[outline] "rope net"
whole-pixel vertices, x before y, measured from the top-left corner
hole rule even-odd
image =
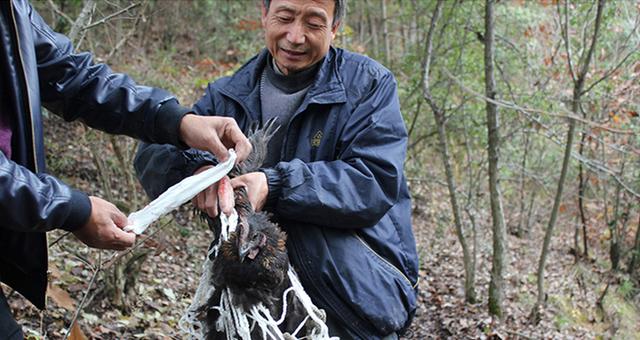
[[[282,299],[282,314],[276,317],[272,316],[268,308],[261,302],[254,306],[247,312],[235,306],[233,294],[228,288],[220,292],[220,299],[218,305],[207,306],[216,290],[212,283],[212,262],[211,258],[217,256],[221,243],[228,239],[230,233],[235,231],[238,220],[238,215],[235,211],[228,217],[221,213],[221,234],[217,244],[209,250],[203,266],[203,272],[192,302],[183,315],[179,323],[181,330],[193,339],[205,339],[211,330],[205,321],[207,311],[213,309],[219,311],[219,316],[215,324],[216,331],[224,333],[228,340],[237,339],[247,340],[255,339],[256,334],[261,334],[262,339],[286,340],[301,339],[319,340],[338,339],[337,337],[330,338],[324,312],[316,307],[304,290],[293,268],[290,265],[287,273],[292,286],[284,291]],[[303,321],[291,334],[282,332],[279,327],[285,321],[287,310],[287,296],[292,293],[299,300],[307,314]],[[298,337],[304,327],[307,333],[302,337]]]

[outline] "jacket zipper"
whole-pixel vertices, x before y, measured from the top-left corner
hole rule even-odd
[[[289,130],[294,121],[302,115],[307,109],[311,104],[315,104],[312,98],[304,101],[298,108],[291,117],[287,123],[286,128],[286,132],[282,143],[282,147],[280,151],[280,159],[284,159],[287,155],[285,154],[288,149]],[[305,100],[307,97],[308,91],[305,95]]]
[[[19,35],[13,0],[9,0],[10,13],[14,27],[14,36],[16,40],[17,49],[17,53],[23,77],[24,94],[26,97],[27,104],[23,105],[28,112],[29,124],[31,128],[31,135],[32,143],[31,147],[33,160],[34,172],[38,173],[40,169],[39,169],[36,151],[35,131],[31,98],[31,95],[29,91],[28,80],[24,65],[24,60],[21,51],[20,37]],[[48,237],[48,233],[44,233],[45,244],[47,257],[48,258],[48,249],[49,244]],[[48,300],[45,296],[44,305],[44,310],[47,310],[47,302]],[[47,271],[46,279],[48,282],[48,269]]]
[[[26,97],[26,105],[23,104],[28,112],[29,121],[29,125],[31,128],[31,133],[32,145],[31,145],[34,168],[34,172],[37,173],[39,172],[38,163],[36,152],[35,129],[33,122],[33,111],[31,105],[31,100],[29,91],[28,80],[26,72],[24,66],[24,60],[21,51],[20,39],[16,19],[14,6],[14,2],[10,0],[9,8],[10,6],[10,12],[14,26],[14,37],[16,41],[17,48],[17,52],[20,63],[20,67],[22,71],[24,86],[23,93]]]
[[[419,277],[415,284],[412,284],[408,277],[400,270],[394,265],[387,260],[370,247],[368,243],[359,235],[356,233],[354,233],[354,236],[367,248],[376,256],[382,261],[395,270],[409,285],[410,286],[415,289],[417,286],[419,281]]]

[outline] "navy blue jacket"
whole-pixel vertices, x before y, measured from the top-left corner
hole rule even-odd
[[[52,31],[26,0],[0,1],[0,113],[10,118],[12,133],[12,156],[10,160],[0,151],[0,278],[39,307],[43,309],[47,278],[47,253],[45,232],[57,227],[72,231],[86,223],[92,209],[87,195],[71,188],[56,178],[46,174],[41,119],[41,105],[68,121],[80,119],[90,126],[112,133],[125,134],[151,142],[180,144],[178,136],[180,119],[189,110],[178,105],[177,100],[166,91],[136,85],[127,75],[113,73],[105,64],[94,64],[89,53],[75,53],[68,38]]]
[[[287,231],[289,256],[305,288],[316,304],[341,321],[354,333],[365,339],[374,339],[406,327],[416,307],[415,289],[418,276],[418,259],[410,220],[410,197],[403,172],[407,135],[400,111],[395,80],[389,71],[369,58],[340,49],[331,48],[301,106],[285,128],[287,132],[281,152],[281,161],[272,168],[263,169],[268,179],[269,191],[266,209],[274,214],[280,225]],[[232,75],[209,84],[205,95],[194,105],[194,111],[203,115],[221,115],[235,118],[242,130],[247,131],[252,121],[260,121],[259,79],[269,52],[264,50]],[[142,145],[134,163],[144,187],[151,196],[156,197],[169,186],[207,162],[214,162],[210,156],[194,150],[180,152],[170,146]]]

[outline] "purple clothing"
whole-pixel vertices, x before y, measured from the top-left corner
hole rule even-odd
[[[10,121],[9,116],[3,115],[0,114],[0,151],[2,151],[8,159],[11,159],[11,141],[12,133]]]

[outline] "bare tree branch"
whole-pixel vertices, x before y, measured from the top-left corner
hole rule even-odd
[[[464,91],[472,95],[481,101],[489,102],[508,109],[519,111],[542,114],[554,117],[563,118],[574,120],[597,128],[606,131],[619,134],[635,135],[637,133],[632,130],[622,130],[609,127],[583,118],[574,114],[570,111],[561,107],[559,110],[565,113],[564,114],[554,113],[538,109],[524,107],[507,101],[488,98],[484,95],[471,89],[465,85],[457,78],[450,73],[446,68],[442,68],[441,70],[445,75],[451,79]]]
[[[69,17],[66,13],[62,12],[53,0],[47,0],[48,3],[55,13],[59,15],[64,19],[70,24],[74,24],[74,20]]]
[[[122,14],[127,12],[134,8],[140,6],[140,3],[132,3],[132,4],[123,9],[120,10],[108,15],[101,19],[88,25],[81,28],[82,31],[88,30],[95,27],[105,23],[111,19]]]

